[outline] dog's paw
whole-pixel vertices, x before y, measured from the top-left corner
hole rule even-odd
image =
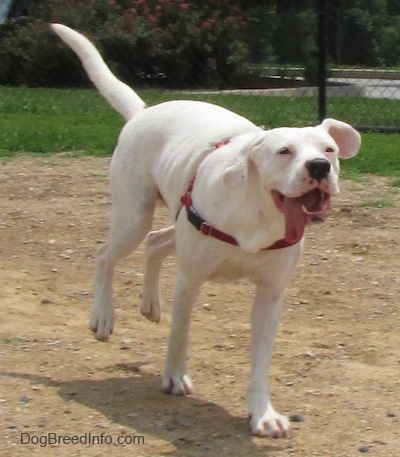
[[[256,415],[251,414],[250,417],[252,432],[254,435],[259,436],[277,438],[285,438],[289,436],[290,430],[290,424],[289,419],[285,416],[278,414],[270,405],[266,412],[260,417]]]
[[[147,298],[143,292],[143,299],[142,304],[140,310],[142,315],[152,322],[159,323],[161,319],[161,307],[162,309],[161,299],[158,297],[154,299]]]
[[[193,391],[193,385],[191,379],[187,374],[182,376],[164,376],[162,380],[161,386],[163,391],[169,394],[180,396],[181,395],[190,395]]]
[[[95,338],[100,341],[108,341],[109,338],[113,331],[114,325],[114,310],[102,310],[96,307],[93,307],[91,313],[89,322],[89,326],[90,330],[94,333]]]

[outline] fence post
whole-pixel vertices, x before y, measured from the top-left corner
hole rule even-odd
[[[321,122],[326,118],[326,49],[325,28],[326,12],[326,0],[318,0],[318,90],[319,118]]]

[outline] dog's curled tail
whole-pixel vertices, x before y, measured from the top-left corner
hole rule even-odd
[[[147,106],[144,102],[130,87],[121,81],[114,75],[106,64],[95,46],[83,35],[65,25],[54,23],[50,27],[79,57],[90,79],[98,90],[114,109],[122,115],[127,120],[133,118],[136,113]]]

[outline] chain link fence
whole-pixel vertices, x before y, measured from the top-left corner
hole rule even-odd
[[[4,0],[0,8],[0,86],[27,87],[76,88],[89,87],[89,83],[76,57],[47,29],[50,22],[61,22],[85,33],[97,46],[114,72],[122,79],[137,89],[150,88],[163,92],[171,90],[193,94],[199,92],[204,99],[215,94],[236,94],[240,103],[248,96],[256,104],[262,98],[282,97],[281,104],[271,103],[277,113],[266,120],[270,124],[278,123],[284,110],[293,111],[296,104],[308,113],[307,122],[311,124],[326,116],[338,118],[364,129],[400,131],[400,3],[396,0],[355,0],[350,4],[344,0],[309,0],[301,1],[255,0],[251,1],[213,0]],[[19,89],[18,97],[29,97],[29,91]]]

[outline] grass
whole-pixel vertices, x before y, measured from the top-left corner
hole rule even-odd
[[[354,125],[395,126],[400,127],[400,104],[398,100],[384,99],[372,99],[361,97],[333,97],[328,98],[327,109],[329,116],[348,122]]]
[[[390,208],[394,206],[394,204],[392,201],[385,199],[379,199],[375,200],[369,200],[362,202],[357,205],[358,207],[373,208],[378,208],[376,209],[385,208]]]
[[[0,88],[0,155],[7,156],[19,153],[51,153],[63,151],[76,151],[87,154],[108,155],[113,150],[118,132],[124,123],[123,119],[104,102],[102,98],[96,91],[79,89],[67,90],[32,89],[20,88]]]
[[[37,89],[0,87],[0,156],[11,156],[21,153],[54,153],[64,151],[71,151],[78,154],[108,155],[112,153],[118,134],[125,121],[104,100],[95,89]],[[292,98],[221,94],[201,94],[166,91],[156,91],[145,90],[139,92],[149,105],[168,100],[188,98],[207,101],[221,105],[251,119],[254,123],[268,127],[313,125],[317,123],[317,98],[303,97]],[[371,173],[386,176],[400,177],[400,134],[392,134],[364,133],[362,151],[355,159],[341,162],[344,175],[349,177],[360,174]],[[393,125],[393,119],[400,119],[400,103],[395,100],[380,100],[348,98],[333,98],[329,100],[328,111],[330,116],[355,124],[368,124],[371,113],[378,113],[380,117],[376,124]]]
[[[354,158],[347,161],[342,161],[342,168],[344,175],[350,177],[355,174],[367,174],[369,173],[382,176],[387,176],[400,177],[400,134],[392,134],[362,133],[362,147],[360,153]]]

